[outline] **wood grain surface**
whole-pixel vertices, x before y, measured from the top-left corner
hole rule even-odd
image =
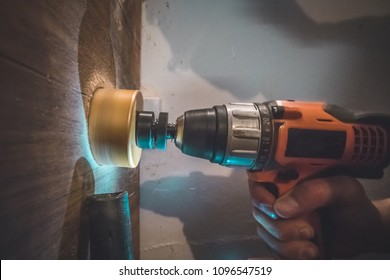
[[[97,87],[110,87],[131,89],[139,87],[140,75],[141,0],[107,0],[31,1],[0,1],[0,83],[2,88],[0,109],[0,259],[69,259],[88,258],[88,238],[85,226],[83,200],[90,194],[125,190],[129,192],[135,257],[139,257],[139,170],[96,165],[89,149],[87,127],[87,115],[91,96]]]

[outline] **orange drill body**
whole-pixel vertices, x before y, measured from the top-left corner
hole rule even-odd
[[[263,103],[231,103],[210,108],[187,111],[178,118],[175,127],[169,124],[160,117],[158,121],[153,122],[153,112],[140,112],[137,116],[137,145],[142,148],[165,148],[165,140],[173,138],[177,147],[184,153],[191,156],[207,159],[214,163],[230,167],[240,167],[248,169],[248,176],[253,180],[276,185],[281,196],[299,182],[309,177],[332,171],[337,174],[346,174],[356,177],[379,178],[383,174],[383,170],[389,163],[389,149],[390,115],[371,113],[357,114],[339,107],[320,102],[282,101],[271,101]]]
[[[318,102],[276,101],[277,105],[284,109],[279,117],[272,120],[273,133],[272,154],[262,170],[248,172],[248,176],[255,181],[274,183],[278,188],[280,196],[296,185],[300,181],[332,168],[336,173],[339,168],[341,174],[346,170],[366,168],[371,170],[376,167],[380,172],[384,167],[388,150],[388,135],[384,126],[375,124],[371,114],[360,119],[356,117],[355,122],[343,122],[326,110],[327,103]],[[352,117],[349,121],[354,121]]]

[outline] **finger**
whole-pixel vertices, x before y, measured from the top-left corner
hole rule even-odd
[[[267,189],[267,185],[252,180],[248,180],[248,182],[250,193],[252,198],[255,203],[254,206],[256,206],[256,204],[261,204],[261,203],[269,205],[273,205],[273,202],[274,204],[276,198],[275,197],[270,190]]]
[[[313,238],[315,234],[314,228],[307,221],[302,219],[280,220],[276,221],[270,218],[264,213],[255,208],[253,210],[253,215],[257,222],[271,235],[275,238],[282,241],[307,240]]]
[[[283,218],[289,218],[310,213],[321,207],[342,201],[344,204],[351,200],[351,195],[361,195],[362,189],[361,185],[354,179],[344,176],[340,176],[336,177],[308,180],[299,184],[292,190],[275,201],[274,208],[276,213]]]
[[[274,202],[276,198],[275,197],[266,187],[266,186],[260,183],[250,180],[248,181],[251,197],[251,202],[253,206],[267,214],[267,215],[273,219],[277,219],[278,217],[275,212],[273,206]]]
[[[314,259],[318,257],[318,249],[316,245],[310,241],[298,241],[282,242],[270,235],[260,224],[257,229],[257,233],[263,240],[263,241],[267,243],[269,247],[279,255],[286,258],[291,259]]]

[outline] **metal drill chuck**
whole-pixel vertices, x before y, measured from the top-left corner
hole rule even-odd
[[[224,166],[236,166],[240,167],[261,169],[268,160],[271,147],[272,140],[270,112],[268,106],[263,104],[247,103],[232,103],[220,106],[215,106],[211,108],[187,111],[177,119],[176,125],[168,123],[168,113],[161,113],[156,121],[153,112],[137,112],[136,137],[137,146],[144,149],[165,149],[167,139],[174,139],[176,146],[185,154],[196,157],[207,159],[212,162],[220,164]]]
[[[240,166],[248,168],[253,167],[257,159],[259,144],[260,146],[261,129],[259,112],[255,104],[247,103],[233,103],[225,105],[228,117],[228,132],[226,152],[223,162],[221,164],[225,166]]]
[[[178,118],[176,126],[176,134],[175,145],[184,153],[193,156],[207,159],[214,163],[218,163],[224,166],[235,166],[244,167],[250,169],[255,168],[257,169],[262,168],[268,159],[271,148],[272,139],[270,113],[268,108],[265,104],[243,103],[231,103],[223,106],[215,106],[209,109],[193,110],[185,112],[184,115]]]

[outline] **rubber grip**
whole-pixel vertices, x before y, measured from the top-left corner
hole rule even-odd
[[[386,113],[368,112],[357,112],[349,110],[333,104],[326,104],[324,111],[339,120],[345,123],[350,123],[371,124],[380,125],[386,127],[390,127],[390,114]]]
[[[389,140],[390,136],[390,114],[386,113],[374,112],[357,112],[349,110],[333,104],[326,104],[324,111],[334,117],[340,121],[345,123],[366,124],[378,125],[384,128]],[[381,166],[373,166],[369,169],[360,168],[360,170],[345,170],[344,174],[350,175],[354,177],[365,178],[370,178],[377,179],[382,177],[384,172],[380,170],[386,167],[390,164],[390,141],[388,141],[387,146],[387,154],[385,155],[385,159]]]

